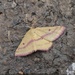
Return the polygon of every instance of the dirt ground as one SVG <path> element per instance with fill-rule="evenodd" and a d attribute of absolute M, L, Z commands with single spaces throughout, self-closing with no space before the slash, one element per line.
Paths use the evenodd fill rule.
<path fill-rule="evenodd" d="M 34 73 L 35 74 L 58 75 L 66 75 L 66 70 L 69 65 L 75 61 L 75 0 L 0 0 L 0 74 L 8 75 L 13 74 L 30 74 Z M 37 22 L 36 23 L 36 27 L 53 26 L 60 25 L 60 26 L 62 25 L 66 27 L 66 31 L 64 33 L 60 38 L 53 42 L 54 44 L 52 48 L 47 52 L 39 52 L 39 51 L 32 54 L 28 56 L 24 57 L 16 57 L 14 56 L 16 48 L 17 48 L 22 39 L 24 35 L 27 31 L 29 28 L 26 26 L 30 26 L 32 25 L 33 17 L 36 17 Z"/>

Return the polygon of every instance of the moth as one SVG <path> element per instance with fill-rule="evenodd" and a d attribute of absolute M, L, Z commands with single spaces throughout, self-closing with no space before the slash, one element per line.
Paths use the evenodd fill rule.
<path fill-rule="evenodd" d="M 54 26 L 52 27 L 41 27 L 31 28 L 24 36 L 24 37 L 21 42 L 17 49 L 16 48 L 15 56 L 26 56 L 30 54 L 39 50 L 42 51 L 47 51 L 52 47 L 53 43 L 53 41 L 57 39 L 64 31 L 66 28 L 63 26 Z"/>

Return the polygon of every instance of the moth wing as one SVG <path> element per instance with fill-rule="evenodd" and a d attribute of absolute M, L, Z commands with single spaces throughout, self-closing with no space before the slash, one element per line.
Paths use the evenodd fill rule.
<path fill-rule="evenodd" d="M 47 51 L 50 47 L 51 49 L 52 43 L 51 41 L 53 41 L 59 37 L 63 32 L 65 29 L 65 27 L 61 26 L 56 26 L 54 27 L 45 27 L 39 28 L 39 27 L 34 29 L 30 29 L 25 35 L 22 41 L 18 47 L 15 53 L 15 56 L 25 56 L 35 51 L 40 50 Z"/>
<path fill-rule="evenodd" d="M 16 48 L 15 56 L 25 56 L 33 52 L 34 52 L 35 48 L 34 49 L 35 45 L 34 47 L 34 42 L 31 41 L 33 41 L 33 37 L 32 30 L 31 28 L 25 35 L 17 49 Z M 31 43 L 31 42 L 32 42 L 33 43 Z"/>
<path fill-rule="evenodd" d="M 35 51 L 39 50 L 44 51 L 45 51 L 49 50 L 52 46 L 52 42 L 40 37 L 41 36 L 38 36 L 35 32 L 36 29 L 34 29 L 33 32 L 35 40 L 34 41 L 35 47 Z"/>
<path fill-rule="evenodd" d="M 37 50 L 44 51 L 48 51 L 52 46 L 52 42 L 48 41 L 44 39 L 39 39 L 41 40 L 35 41 L 36 49 Z"/>
<path fill-rule="evenodd" d="M 35 31 L 34 30 L 35 34 L 36 34 L 42 38 L 43 38 L 49 41 L 54 41 L 55 40 L 64 32 L 65 28 L 64 26 L 55 26 L 53 27 L 40 27 L 42 28 L 38 27 L 37 27 Z"/>

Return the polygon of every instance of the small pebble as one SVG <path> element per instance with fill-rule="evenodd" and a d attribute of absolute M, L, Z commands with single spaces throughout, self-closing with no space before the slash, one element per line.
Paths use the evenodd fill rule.
<path fill-rule="evenodd" d="M 26 14 L 25 16 L 27 21 L 28 20 L 32 21 L 31 15 L 30 14 Z"/>
<path fill-rule="evenodd" d="M 19 71 L 19 74 L 21 75 L 25 74 L 21 71 Z"/>
<path fill-rule="evenodd" d="M 35 63 L 36 62 L 39 62 L 40 60 L 40 58 L 34 58 Z"/>
<path fill-rule="evenodd" d="M 17 4 L 13 1 L 12 6 L 12 8 L 16 7 Z"/>

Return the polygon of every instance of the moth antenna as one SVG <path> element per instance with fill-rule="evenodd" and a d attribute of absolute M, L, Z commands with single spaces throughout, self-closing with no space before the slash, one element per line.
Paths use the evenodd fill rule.
<path fill-rule="evenodd" d="M 35 27 L 37 21 L 37 19 L 34 15 L 32 23 L 32 28 L 36 28 Z"/>

